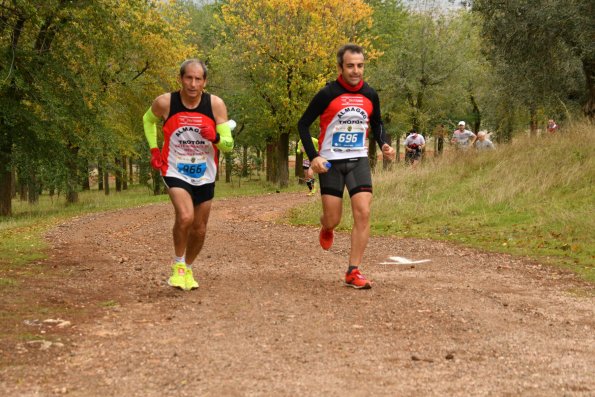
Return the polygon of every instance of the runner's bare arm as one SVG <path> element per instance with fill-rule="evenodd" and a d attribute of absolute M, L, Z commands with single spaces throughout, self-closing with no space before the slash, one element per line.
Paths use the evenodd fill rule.
<path fill-rule="evenodd" d="M 151 109 L 155 116 L 166 120 L 169 114 L 170 108 L 171 93 L 166 93 L 159 96 L 154 100 L 152 104 Z"/>

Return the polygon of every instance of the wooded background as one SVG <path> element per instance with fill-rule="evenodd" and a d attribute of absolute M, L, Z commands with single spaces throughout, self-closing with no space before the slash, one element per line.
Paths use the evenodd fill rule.
<path fill-rule="evenodd" d="M 358 0 L 231 0 L 223 1 L 93 0 L 0 0 L 0 216 L 10 216 L 12 200 L 17 194 L 35 204 L 40 194 L 63 194 L 67 203 L 77 202 L 79 191 L 96 186 L 106 194 L 110 194 L 110 175 L 115 177 L 115 191 L 127 188 L 128 183 L 148 184 L 159 179 L 152 174 L 141 118 L 155 96 L 178 88 L 176 80 L 180 63 L 191 56 L 203 59 L 209 67 L 207 90 L 225 99 L 230 117 L 237 121 L 235 152 L 225 157 L 226 181 L 234 171 L 245 176 L 251 167 L 264 168 L 267 180 L 284 187 L 290 182 L 288 162 L 298 138 L 296 124 L 313 95 L 327 82 L 337 77 L 335 52 L 343 43 L 354 42 L 367 48 L 366 80 L 379 92 L 386 129 L 395 141 L 413 127 L 428 138 L 441 123 L 451 132 L 459 120 L 466 120 L 472 130 L 489 129 L 500 142 L 507 142 L 520 132 L 537 133 L 550 117 L 561 123 L 576 117 L 595 118 L 595 4 L 589 0 L 477 0 L 446 9 L 438 1 Z M 296 176 L 301 172 L 301 156 L 296 157 Z M 371 159 L 375 159 L 375 145 L 370 145 Z M 161 187 L 153 182 L 155 193 Z"/>

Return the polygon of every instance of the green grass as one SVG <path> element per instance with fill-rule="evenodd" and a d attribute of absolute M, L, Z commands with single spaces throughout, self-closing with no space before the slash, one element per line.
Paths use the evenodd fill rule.
<path fill-rule="evenodd" d="M 374 176 L 374 200 L 371 225 L 372 234 L 447 240 L 486 250 L 530 257 L 543 262 L 570 269 L 591 282 L 595 282 L 595 189 L 593 185 L 595 177 L 595 128 L 589 124 L 577 124 L 560 135 L 553 137 L 519 138 L 509 145 L 501 145 L 497 151 L 486 153 L 447 153 L 440 159 L 426 158 L 422 167 L 412 169 L 399 164 L 391 171 L 379 171 Z M 297 224 L 318 224 L 321 204 L 315 203 L 293 211 L 291 221 Z M 346 199 L 341 229 L 351 229 L 351 213 Z"/>
<path fill-rule="evenodd" d="M 99 305 L 103 307 L 115 307 L 119 305 L 120 304 L 116 301 L 112 300 L 107 300 L 109 301 L 100 302 Z"/>
<path fill-rule="evenodd" d="M 13 200 L 13 215 L 9 217 L 0 217 L 0 289 L 18 287 L 18 282 L 12 280 L 6 272 L 19 267 L 24 264 L 32 263 L 45 257 L 46 244 L 43 239 L 43 235 L 47 230 L 69 218 L 85 214 L 123 208 L 129 208 L 154 203 L 169 202 L 169 198 L 166 194 L 156 196 L 145 186 L 136 185 L 117 193 L 113 187 L 107 197 L 103 191 L 92 190 L 79 193 L 79 203 L 66 205 L 64 197 L 51 197 L 42 194 L 38 203 L 34 205 L 21 201 L 17 199 Z M 258 180 L 243 180 L 239 182 L 237 177 L 233 177 L 232 184 L 219 181 L 216 186 L 216 200 L 220 198 L 256 195 L 274 192 L 279 189 L 274 185 Z M 296 190 L 297 186 L 292 185 L 286 190 Z"/>

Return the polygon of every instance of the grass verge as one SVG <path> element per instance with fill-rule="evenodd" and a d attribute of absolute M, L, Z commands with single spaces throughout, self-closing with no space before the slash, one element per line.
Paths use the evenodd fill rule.
<path fill-rule="evenodd" d="M 486 250 L 530 257 L 542 262 L 570 269 L 586 280 L 595 282 L 595 190 L 593 186 L 595 174 L 595 128 L 590 123 L 578 124 L 555 136 L 532 137 L 518 137 L 512 144 L 502 145 L 495 151 L 462 153 L 448 152 L 438 159 L 426 158 L 422 166 L 415 169 L 398 164 L 390 171 L 379 171 L 374 176 L 374 200 L 371 223 L 372 234 L 447 240 Z M 319 224 L 320 202 L 293 210 L 291 221 L 296 224 Z M 341 229 L 351 229 L 351 214 L 348 203 L 346 199 Z"/>

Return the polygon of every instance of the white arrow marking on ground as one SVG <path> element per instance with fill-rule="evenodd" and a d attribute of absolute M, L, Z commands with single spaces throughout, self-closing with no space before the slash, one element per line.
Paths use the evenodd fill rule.
<path fill-rule="evenodd" d="M 379 264 L 404 264 L 402 265 L 416 264 L 429 262 L 432 260 L 428 259 L 416 260 L 411 260 L 407 258 L 395 256 L 392 256 L 388 258 L 393 262 L 383 262 Z"/>

